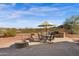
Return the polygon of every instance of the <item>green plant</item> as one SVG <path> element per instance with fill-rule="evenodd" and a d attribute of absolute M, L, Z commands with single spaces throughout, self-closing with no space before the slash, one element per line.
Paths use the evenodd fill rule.
<path fill-rule="evenodd" d="M 73 34 L 71 33 L 78 34 L 79 34 L 79 16 L 73 16 L 68 19 L 67 18 L 65 22 L 64 23 L 64 28 L 65 28 L 67 32 Z"/>
<path fill-rule="evenodd" d="M 3 34 L 7 37 L 12 37 L 16 36 L 16 31 L 17 30 L 9 29 Z"/>

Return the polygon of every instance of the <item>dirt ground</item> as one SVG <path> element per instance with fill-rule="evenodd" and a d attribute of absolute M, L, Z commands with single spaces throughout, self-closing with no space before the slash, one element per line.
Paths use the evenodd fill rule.
<path fill-rule="evenodd" d="M 11 45 L 15 43 L 15 42 L 22 41 L 24 39 L 26 39 L 30 37 L 30 35 L 28 34 L 18 34 L 14 37 L 10 37 L 4 38 L 0 38 L 0 47 L 6 47 Z"/>

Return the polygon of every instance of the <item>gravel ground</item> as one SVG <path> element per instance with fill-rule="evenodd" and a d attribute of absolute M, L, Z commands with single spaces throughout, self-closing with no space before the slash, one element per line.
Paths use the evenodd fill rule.
<path fill-rule="evenodd" d="M 0 55 L 3 56 L 79 56 L 79 45 L 72 42 L 62 41 L 64 42 L 59 42 L 51 44 L 45 43 L 46 44 L 41 44 L 28 47 L 19 49 L 17 49 L 12 46 L 8 48 L 4 48 L 0 49 Z"/>

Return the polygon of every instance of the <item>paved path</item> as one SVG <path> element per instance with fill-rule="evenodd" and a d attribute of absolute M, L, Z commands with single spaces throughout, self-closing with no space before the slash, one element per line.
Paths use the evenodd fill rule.
<path fill-rule="evenodd" d="M 62 42 L 63 41 L 74 42 L 71 38 L 54 38 L 56 39 L 52 42 Z"/>

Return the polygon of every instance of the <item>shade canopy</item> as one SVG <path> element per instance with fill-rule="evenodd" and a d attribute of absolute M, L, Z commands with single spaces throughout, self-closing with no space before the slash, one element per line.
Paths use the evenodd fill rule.
<path fill-rule="evenodd" d="M 50 24 L 46 21 L 41 24 L 37 26 L 41 27 L 46 27 L 53 26 L 55 25 Z"/>

